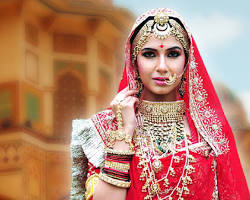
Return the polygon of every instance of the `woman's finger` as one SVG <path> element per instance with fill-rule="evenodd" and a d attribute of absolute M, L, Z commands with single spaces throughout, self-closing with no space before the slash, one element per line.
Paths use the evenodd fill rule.
<path fill-rule="evenodd" d="M 124 106 L 126 106 L 128 103 L 131 97 L 132 96 L 127 96 L 129 97 L 124 98 L 122 102 L 121 100 L 121 105 Z"/>
<path fill-rule="evenodd" d="M 124 93 L 128 91 L 129 89 L 128 85 L 127 87 L 126 87 L 122 90 L 118 93 Z"/>
<path fill-rule="evenodd" d="M 133 105 L 137 104 L 138 102 L 139 104 L 139 99 L 135 97 L 131 96 L 131 97 L 128 102 L 129 103 Z"/>
<path fill-rule="evenodd" d="M 135 97 L 131 96 L 129 96 L 125 98 L 121 103 L 121 104 L 123 107 L 128 106 L 133 106 L 134 104 L 139 102 L 139 99 Z"/>
<path fill-rule="evenodd" d="M 130 90 L 125 93 L 125 97 L 133 95 L 137 93 L 139 91 L 135 90 Z"/>
<path fill-rule="evenodd" d="M 116 96 L 114 100 L 118 102 L 116 103 L 122 102 L 120 101 L 124 101 L 125 98 L 129 96 L 133 95 L 137 93 L 137 90 L 130 90 L 125 93 L 120 93 Z"/>

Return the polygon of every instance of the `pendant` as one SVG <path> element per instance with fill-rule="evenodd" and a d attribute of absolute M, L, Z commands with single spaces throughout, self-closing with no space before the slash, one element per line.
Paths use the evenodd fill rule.
<path fill-rule="evenodd" d="M 151 194 L 155 195 L 156 194 L 160 192 L 160 185 L 157 183 L 155 182 L 154 181 L 150 187 Z"/>
<path fill-rule="evenodd" d="M 157 173 L 161 171 L 162 169 L 162 163 L 159 159 L 155 159 L 152 164 L 153 168 L 153 170 Z"/>

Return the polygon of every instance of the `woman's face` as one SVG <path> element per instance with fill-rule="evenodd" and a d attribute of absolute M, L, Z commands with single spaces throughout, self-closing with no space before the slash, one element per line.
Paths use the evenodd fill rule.
<path fill-rule="evenodd" d="M 151 36 L 148 41 L 142 48 L 137 57 L 137 65 L 140 76 L 142 81 L 144 85 L 144 89 L 142 94 L 142 98 L 146 100 L 157 101 L 172 101 L 176 100 L 176 93 L 177 87 L 180 83 L 182 75 L 184 71 L 185 61 L 185 54 L 182 45 L 172 35 L 163 40 Z M 175 82 L 171 85 L 165 84 L 165 80 L 169 80 L 169 72 L 172 75 L 176 74 L 177 78 Z"/>

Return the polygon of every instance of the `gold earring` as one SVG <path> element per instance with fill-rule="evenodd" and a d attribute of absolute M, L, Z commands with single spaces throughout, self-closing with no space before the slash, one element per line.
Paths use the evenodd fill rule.
<path fill-rule="evenodd" d="M 136 94 L 137 98 L 140 98 L 143 90 L 144 89 L 144 85 L 143 84 L 140 76 L 138 70 L 135 74 L 136 88 L 138 89 L 138 93 Z"/>
<path fill-rule="evenodd" d="M 181 79 L 180 87 L 179 87 L 178 91 L 181 98 L 183 98 L 184 94 L 184 87 L 186 79 L 185 75 L 183 75 Z"/>

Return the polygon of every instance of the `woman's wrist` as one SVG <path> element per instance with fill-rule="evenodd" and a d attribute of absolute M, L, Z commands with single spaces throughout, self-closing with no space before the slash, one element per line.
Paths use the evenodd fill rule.
<path fill-rule="evenodd" d="M 132 127 L 127 126 L 123 128 L 123 129 L 125 133 L 126 134 L 132 136 L 133 136 L 135 128 L 131 126 Z"/>
<path fill-rule="evenodd" d="M 113 147 L 114 149 L 128 151 L 130 148 L 129 144 L 124 141 L 116 141 Z"/>
<path fill-rule="evenodd" d="M 134 151 L 134 146 L 132 142 L 132 139 L 131 132 L 126 132 L 122 129 L 119 129 L 119 126 L 118 129 L 119 130 L 110 130 L 108 136 L 109 134 L 108 141 L 107 147 L 112 148 L 122 150 L 127 150 Z"/>

